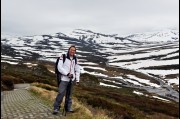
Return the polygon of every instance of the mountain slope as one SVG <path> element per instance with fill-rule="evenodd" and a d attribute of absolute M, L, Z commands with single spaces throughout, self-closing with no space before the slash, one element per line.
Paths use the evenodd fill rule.
<path fill-rule="evenodd" d="M 156 94 L 164 98 L 167 98 L 171 100 L 178 101 L 179 99 L 179 44 L 179 32 L 172 30 L 158 32 L 137 34 L 132 35 L 125 37 L 120 37 L 116 34 L 111 35 L 107 34 L 97 33 L 89 30 L 75 29 L 72 33 L 68 34 L 58 33 L 32 36 L 20 37 L 13 37 L 7 36 L 1 37 L 1 45 L 2 49 L 1 54 L 1 62 L 7 62 L 15 64 L 22 62 L 26 63 L 28 62 L 45 60 L 43 61 L 55 62 L 56 58 L 62 54 L 62 53 L 66 53 L 70 45 L 75 44 L 77 47 L 77 55 L 79 63 L 82 67 L 82 73 L 88 73 L 104 79 L 107 81 L 104 83 L 99 83 L 109 87 L 106 83 L 109 82 L 114 85 L 110 85 L 119 87 L 123 86 L 132 88 L 143 89 Z"/>

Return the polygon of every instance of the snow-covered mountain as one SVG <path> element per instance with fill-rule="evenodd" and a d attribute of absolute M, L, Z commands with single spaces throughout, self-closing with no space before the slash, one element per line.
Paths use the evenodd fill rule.
<path fill-rule="evenodd" d="M 96 33 L 92 31 L 88 30 L 77 29 L 68 34 L 60 33 L 41 35 L 20 37 L 16 37 L 6 36 L 1 33 L 1 62 L 6 62 L 14 64 L 21 62 L 27 63 L 33 60 L 44 60 L 52 62 L 56 62 L 56 57 L 60 56 L 63 53 L 67 52 L 69 46 L 73 44 L 77 45 L 77 54 L 79 63 L 82 67 L 82 72 L 88 73 L 103 78 L 105 81 L 113 83 L 112 87 L 113 86 L 119 87 L 124 86 L 134 88 L 144 89 L 150 92 L 158 94 L 163 97 L 177 101 L 178 101 L 179 97 L 179 31 L 171 30 L 167 30 L 155 32 L 147 33 L 136 34 L 130 35 L 126 37 L 119 37 L 118 34 L 110 34 Z"/>
<path fill-rule="evenodd" d="M 176 30 L 172 30 L 168 29 L 166 30 L 158 31 L 154 32 L 150 32 L 135 34 L 127 36 L 126 38 L 132 39 L 140 42 L 145 42 L 143 41 L 152 42 L 166 42 L 179 41 L 179 31 Z"/>

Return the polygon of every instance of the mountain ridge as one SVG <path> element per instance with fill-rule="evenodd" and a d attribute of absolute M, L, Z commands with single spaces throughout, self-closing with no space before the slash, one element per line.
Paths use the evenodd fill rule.
<path fill-rule="evenodd" d="M 179 87 L 179 83 L 176 83 L 179 79 L 178 73 L 179 71 L 176 67 L 180 66 L 177 60 L 179 60 L 179 41 L 178 32 L 167 38 L 178 37 L 175 39 L 163 40 L 163 39 L 157 42 L 147 41 L 132 39 L 131 40 L 132 36 L 128 37 L 118 37 L 117 34 L 110 35 L 108 34 L 98 33 L 88 30 L 76 29 L 70 34 L 58 33 L 46 35 L 39 35 L 22 37 L 10 38 L 1 37 L 2 48 L 1 57 L 2 57 L 1 62 L 17 63 L 20 62 L 28 62 L 32 60 L 43 60 L 51 62 L 55 62 L 56 58 L 62 54 L 67 52 L 69 46 L 73 44 L 77 45 L 77 57 L 79 58 L 79 62 L 82 67 L 82 71 L 96 76 L 102 76 L 105 78 L 109 77 L 108 80 L 112 80 L 112 77 L 122 77 L 118 80 L 123 83 L 129 87 L 138 88 L 141 86 L 150 91 L 156 93 L 161 96 L 167 97 L 173 99 L 166 95 L 172 95 L 176 101 L 179 99 L 179 88 L 174 87 Z M 165 85 L 169 86 L 166 91 L 166 93 L 159 93 L 158 91 L 160 86 L 163 90 Z M 152 82 L 156 82 L 156 79 L 162 83 L 154 83 L 158 85 L 153 91 L 154 85 Z M 163 63 L 167 65 L 168 72 L 166 72 Z M 146 84 L 147 85 L 153 88 L 152 89 L 146 88 Z M 117 68 L 117 72 L 113 71 L 110 71 L 111 67 L 115 71 Z M 134 77 L 130 77 L 129 74 L 136 76 Z M 128 69 L 128 73 L 123 71 L 123 70 L 127 71 L 125 70 Z M 100 69 L 106 69 L 104 70 L 98 70 Z M 160 69 L 157 67 L 161 67 Z M 132 72 L 136 71 L 136 73 Z"/>

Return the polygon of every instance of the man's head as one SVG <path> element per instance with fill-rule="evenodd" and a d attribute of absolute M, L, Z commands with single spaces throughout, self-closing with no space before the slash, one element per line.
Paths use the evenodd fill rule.
<path fill-rule="evenodd" d="M 70 46 L 69 51 L 68 49 L 69 56 L 74 56 L 76 52 L 76 48 L 75 45 L 71 45 L 73 46 Z"/>

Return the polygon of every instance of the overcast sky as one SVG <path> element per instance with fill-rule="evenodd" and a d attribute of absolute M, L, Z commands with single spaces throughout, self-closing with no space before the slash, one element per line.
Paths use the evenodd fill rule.
<path fill-rule="evenodd" d="M 71 32 L 75 29 L 87 29 L 96 32 L 111 34 L 116 34 L 123 35 L 142 32 L 147 32 L 156 30 L 160 30 L 170 28 L 179 30 L 179 0 L 1 0 L 1 33 L 6 33 L 6 34 L 23 36 L 28 35 L 38 35 L 55 33 L 59 32 L 66 33 Z"/>

